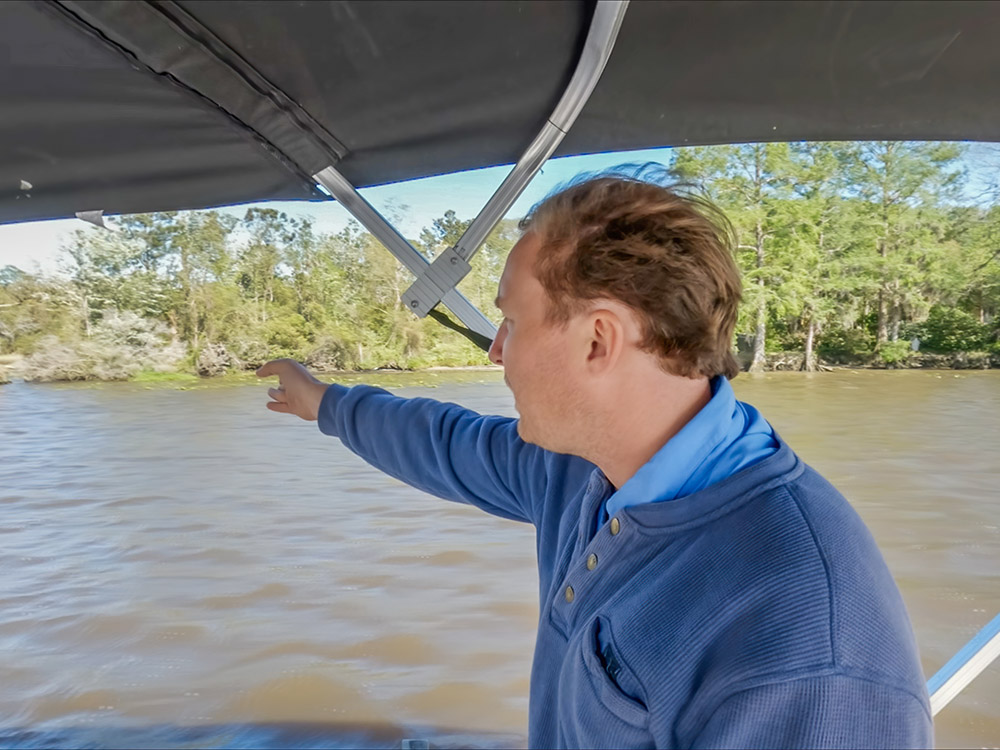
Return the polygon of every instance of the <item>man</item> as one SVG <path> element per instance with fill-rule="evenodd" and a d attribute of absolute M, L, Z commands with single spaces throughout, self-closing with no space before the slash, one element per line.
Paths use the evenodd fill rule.
<path fill-rule="evenodd" d="M 641 179 L 609 175 L 585 180 L 545 200 L 529 214 L 500 280 L 497 303 L 505 318 L 489 353 L 513 392 L 519 420 L 488 416 L 427 399 L 402 399 L 372 387 L 325 385 L 289 359 L 268 363 L 258 373 L 281 378 L 267 407 L 314 421 L 376 467 L 425 491 L 535 525 L 542 601 L 531 682 L 529 738 L 533 747 L 924 747 L 932 745 L 931 717 L 913 635 L 898 591 L 867 529 L 840 494 L 795 455 L 754 408 L 736 401 L 728 381 L 738 370 L 731 349 L 741 288 L 725 220 L 706 204 Z"/>

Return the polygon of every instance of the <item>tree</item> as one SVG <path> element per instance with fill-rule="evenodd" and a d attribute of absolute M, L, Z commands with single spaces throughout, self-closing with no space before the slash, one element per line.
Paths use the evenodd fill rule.
<path fill-rule="evenodd" d="M 900 327 L 909 306 L 920 298 L 919 291 L 928 257 L 936 249 L 938 237 L 928 221 L 927 209 L 955 197 L 962 175 L 957 163 L 963 152 L 960 144 L 877 141 L 856 145 L 847 172 L 850 178 L 847 191 L 862 201 L 864 224 L 858 227 L 858 241 L 868 242 L 877 255 L 871 267 L 877 282 L 876 319 L 876 347 L 898 339 Z"/>
<path fill-rule="evenodd" d="M 846 218 L 848 207 L 843 199 L 844 184 L 844 165 L 850 158 L 850 148 L 844 144 L 824 142 L 805 142 L 791 145 L 793 198 L 786 207 L 788 223 L 781 234 L 786 249 L 784 264 L 785 282 L 780 290 L 784 312 L 795 316 L 797 325 L 804 330 L 802 370 L 816 370 L 815 345 L 818 337 L 827 325 L 838 323 L 851 326 L 859 313 L 854 303 L 861 283 L 857 275 L 849 272 L 852 260 L 848 251 L 850 244 Z"/>
<path fill-rule="evenodd" d="M 792 163 L 789 144 L 772 143 L 677 149 L 671 165 L 671 172 L 678 179 L 696 184 L 715 202 L 726 210 L 740 237 L 737 255 L 744 277 L 744 314 L 741 320 L 741 328 L 753 328 L 753 349 L 750 371 L 758 371 L 764 369 L 767 340 L 768 310 L 780 301 L 781 297 L 776 287 L 779 282 L 773 271 L 780 261 L 769 259 L 769 253 L 781 250 L 774 245 L 776 237 L 787 225 L 789 218 L 784 210 L 790 197 Z"/>
<path fill-rule="evenodd" d="M 85 335 L 90 336 L 92 324 L 100 318 L 103 310 L 132 310 L 147 318 L 164 318 L 172 304 L 170 283 L 160 268 L 161 249 L 151 250 L 141 234 L 133 230 L 123 231 L 95 228 L 76 231 L 66 251 L 70 258 L 69 271 L 80 293 L 81 311 Z"/>

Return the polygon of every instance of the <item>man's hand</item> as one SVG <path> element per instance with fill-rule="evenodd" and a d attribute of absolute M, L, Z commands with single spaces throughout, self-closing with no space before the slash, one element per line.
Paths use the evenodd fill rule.
<path fill-rule="evenodd" d="M 291 359 L 278 359 L 266 363 L 255 372 L 260 377 L 278 376 L 280 385 L 276 388 L 268 388 L 268 395 L 273 399 L 266 404 L 267 408 L 277 412 L 294 414 L 303 419 L 313 421 L 317 420 L 320 403 L 328 385 L 318 380 L 301 364 Z"/>

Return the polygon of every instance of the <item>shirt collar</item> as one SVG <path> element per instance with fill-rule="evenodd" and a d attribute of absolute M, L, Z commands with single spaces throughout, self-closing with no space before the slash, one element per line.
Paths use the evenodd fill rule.
<path fill-rule="evenodd" d="M 700 488 L 690 486 L 694 478 L 695 484 L 716 457 L 731 444 L 730 435 L 742 433 L 745 421 L 744 411 L 737 408 L 736 398 L 728 379 L 717 375 L 710 383 L 712 395 L 708 403 L 614 494 L 607 500 L 606 511 L 609 516 L 626 507 L 642 503 L 670 500 Z"/>

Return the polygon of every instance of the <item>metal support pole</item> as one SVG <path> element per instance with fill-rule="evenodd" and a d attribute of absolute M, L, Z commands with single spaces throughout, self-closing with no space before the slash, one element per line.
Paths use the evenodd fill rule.
<path fill-rule="evenodd" d="M 537 172 L 553 153 L 574 122 L 593 91 L 609 59 L 629 0 L 600 0 L 597 4 L 582 54 L 572 78 L 552 114 L 507 177 L 455 245 L 437 258 L 402 296 L 403 302 L 420 317 L 424 317 L 471 268 L 467 263 Z"/>
<path fill-rule="evenodd" d="M 314 175 L 314 179 L 323 186 L 375 237 L 410 271 L 419 278 L 430 265 L 426 258 L 409 243 L 343 176 L 331 166 Z M 460 292 L 452 288 L 440 300 L 450 309 L 467 328 L 491 340 L 495 337 L 497 330 L 494 324 Z"/>
<path fill-rule="evenodd" d="M 936 715 L 974 679 L 990 665 L 1000 654 L 1000 613 L 989 623 L 935 674 L 928 682 L 932 715 Z"/>

